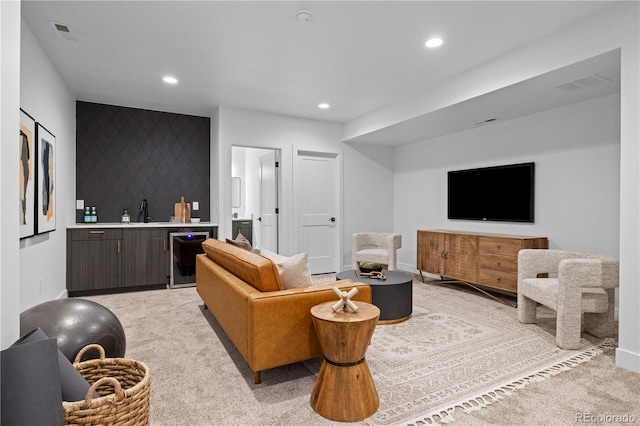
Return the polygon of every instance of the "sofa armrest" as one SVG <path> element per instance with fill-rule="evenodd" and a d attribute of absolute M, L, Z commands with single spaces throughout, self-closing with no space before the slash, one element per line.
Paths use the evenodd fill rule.
<path fill-rule="evenodd" d="M 348 280 L 342 280 L 330 283 L 301 288 L 295 288 L 281 291 L 249 294 L 247 298 L 248 332 L 248 338 L 251 343 L 249 353 L 249 363 L 255 371 L 259 371 L 277 366 L 317 357 L 322 355 L 322 351 L 310 313 L 312 307 L 321 303 L 339 300 L 332 288 L 337 287 L 341 290 L 347 291 L 354 287 L 358 288 L 358 293 L 351 299 L 371 303 L 371 289 L 369 285 Z M 277 360 L 276 366 L 272 364 Z"/>

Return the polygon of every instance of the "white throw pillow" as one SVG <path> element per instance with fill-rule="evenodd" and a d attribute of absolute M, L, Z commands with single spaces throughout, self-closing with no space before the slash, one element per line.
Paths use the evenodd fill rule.
<path fill-rule="evenodd" d="M 289 257 L 283 256 L 279 254 L 271 252 L 265 249 L 261 249 L 260 254 L 272 260 L 277 266 L 284 288 L 287 289 L 299 287 L 306 287 L 311 285 L 311 279 L 308 267 L 308 257 L 307 253 L 302 253 Z"/>

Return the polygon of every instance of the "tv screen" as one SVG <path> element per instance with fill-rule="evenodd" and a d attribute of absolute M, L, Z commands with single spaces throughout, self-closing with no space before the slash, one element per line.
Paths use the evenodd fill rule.
<path fill-rule="evenodd" d="M 448 171 L 448 219 L 454 219 L 493 221 L 526 222 L 534 223 L 534 162 L 454 171 Z"/>

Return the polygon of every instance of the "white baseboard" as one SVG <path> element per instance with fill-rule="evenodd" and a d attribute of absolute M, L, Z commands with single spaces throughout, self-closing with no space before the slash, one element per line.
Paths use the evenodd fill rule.
<path fill-rule="evenodd" d="M 640 373 L 640 353 L 636 353 L 619 348 L 616 348 L 616 355 L 615 360 L 616 362 L 616 366 L 633 372 Z"/>

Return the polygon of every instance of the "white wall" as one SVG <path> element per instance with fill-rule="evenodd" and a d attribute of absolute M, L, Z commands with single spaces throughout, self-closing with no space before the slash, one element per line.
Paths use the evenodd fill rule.
<path fill-rule="evenodd" d="M 394 229 L 403 234 L 405 249 L 398 257 L 402 269 L 415 271 L 416 259 L 416 231 L 420 229 L 447 229 L 480 232 L 490 232 L 549 237 L 550 248 L 591 251 L 618 257 L 619 237 L 620 146 L 619 141 L 619 94 L 601 98 L 505 122 L 498 122 L 472 130 L 449 135 L 397 148 L 395 155 L 395 214 Z M 447 172 L 451 170 L 527 162 L 535 162 L 535 224 L 452 220 L 447 220 Z M 509 189 L 505 181 L 504 194 L 508 198 Z"/>
<path fill-rule="evenodd" d="M 20 240 L 20 280 L 14 284 L 20 286 L 20 312 L 42 302 L 66 296 L 66 226 L 75 222 L 75 99 L 71 94 L 27 25 L 23 20 L 21 33 L 20 88 L 20 106 L 37 121 L 42 123 L 55 137 L 55 198 L 56 231 Z"/>
<path fill-rule="evenodd" d="M 20 123 L 19 116 L 20 101 L 19 97 L 20 75 L 20 2 L 9 2 L 1 1 L 0 6 L 0 26 L 1 34 L 0 57 L 0 139 L 0 192 L 3 196 L 0 199 L 0 349 L 4 349 L 12 344 L 19 336 L 20 288 L 19 282 L 20 276 L 17 266 L 19 262 L 19 220 L 17 204 L 18 200 L 19 172 L 17 160 L 19 156 L 18 142 L 16 138 Z M 15 194 L 14 198 L 5 194 Z"/>
<path fill-rule="evenodd" d="M 220 141 L 224 147 L 222 156 L 219 160 L 219 166 L 223 169 L 220 192 L 225 195 L 221 198 L 221 222 L 230 222 L 226 226 L 230 233 L 231 210 L 230 205 L 231 146 L 246 146 L 281 150 L 282 197 L 280 218 L 282 226 L 283 236 L 281 243 L 281 253 L 285 254 L 295 254 L 297 237 L 293 223 L 294 200 L 292 195 L 293 189 L 293 162 L 295 153 L 299 150 L 304 150 L 336 153 L 342 157 L 343 173 L 342 246 L 344 250 L 342 256 L 345 267 L 351 264 L 351 234 L 365 230 L 392 230 L 392 201 L 393 193 L 392 150 L 388 148 L 351 147 L 340 142 L 342 128 L 340 124 L 230 108 L 220 107 Z M 229 235 L 219 234 L 220 239 Z M 381 199 L 385 202 L 374 202 Z"/>

